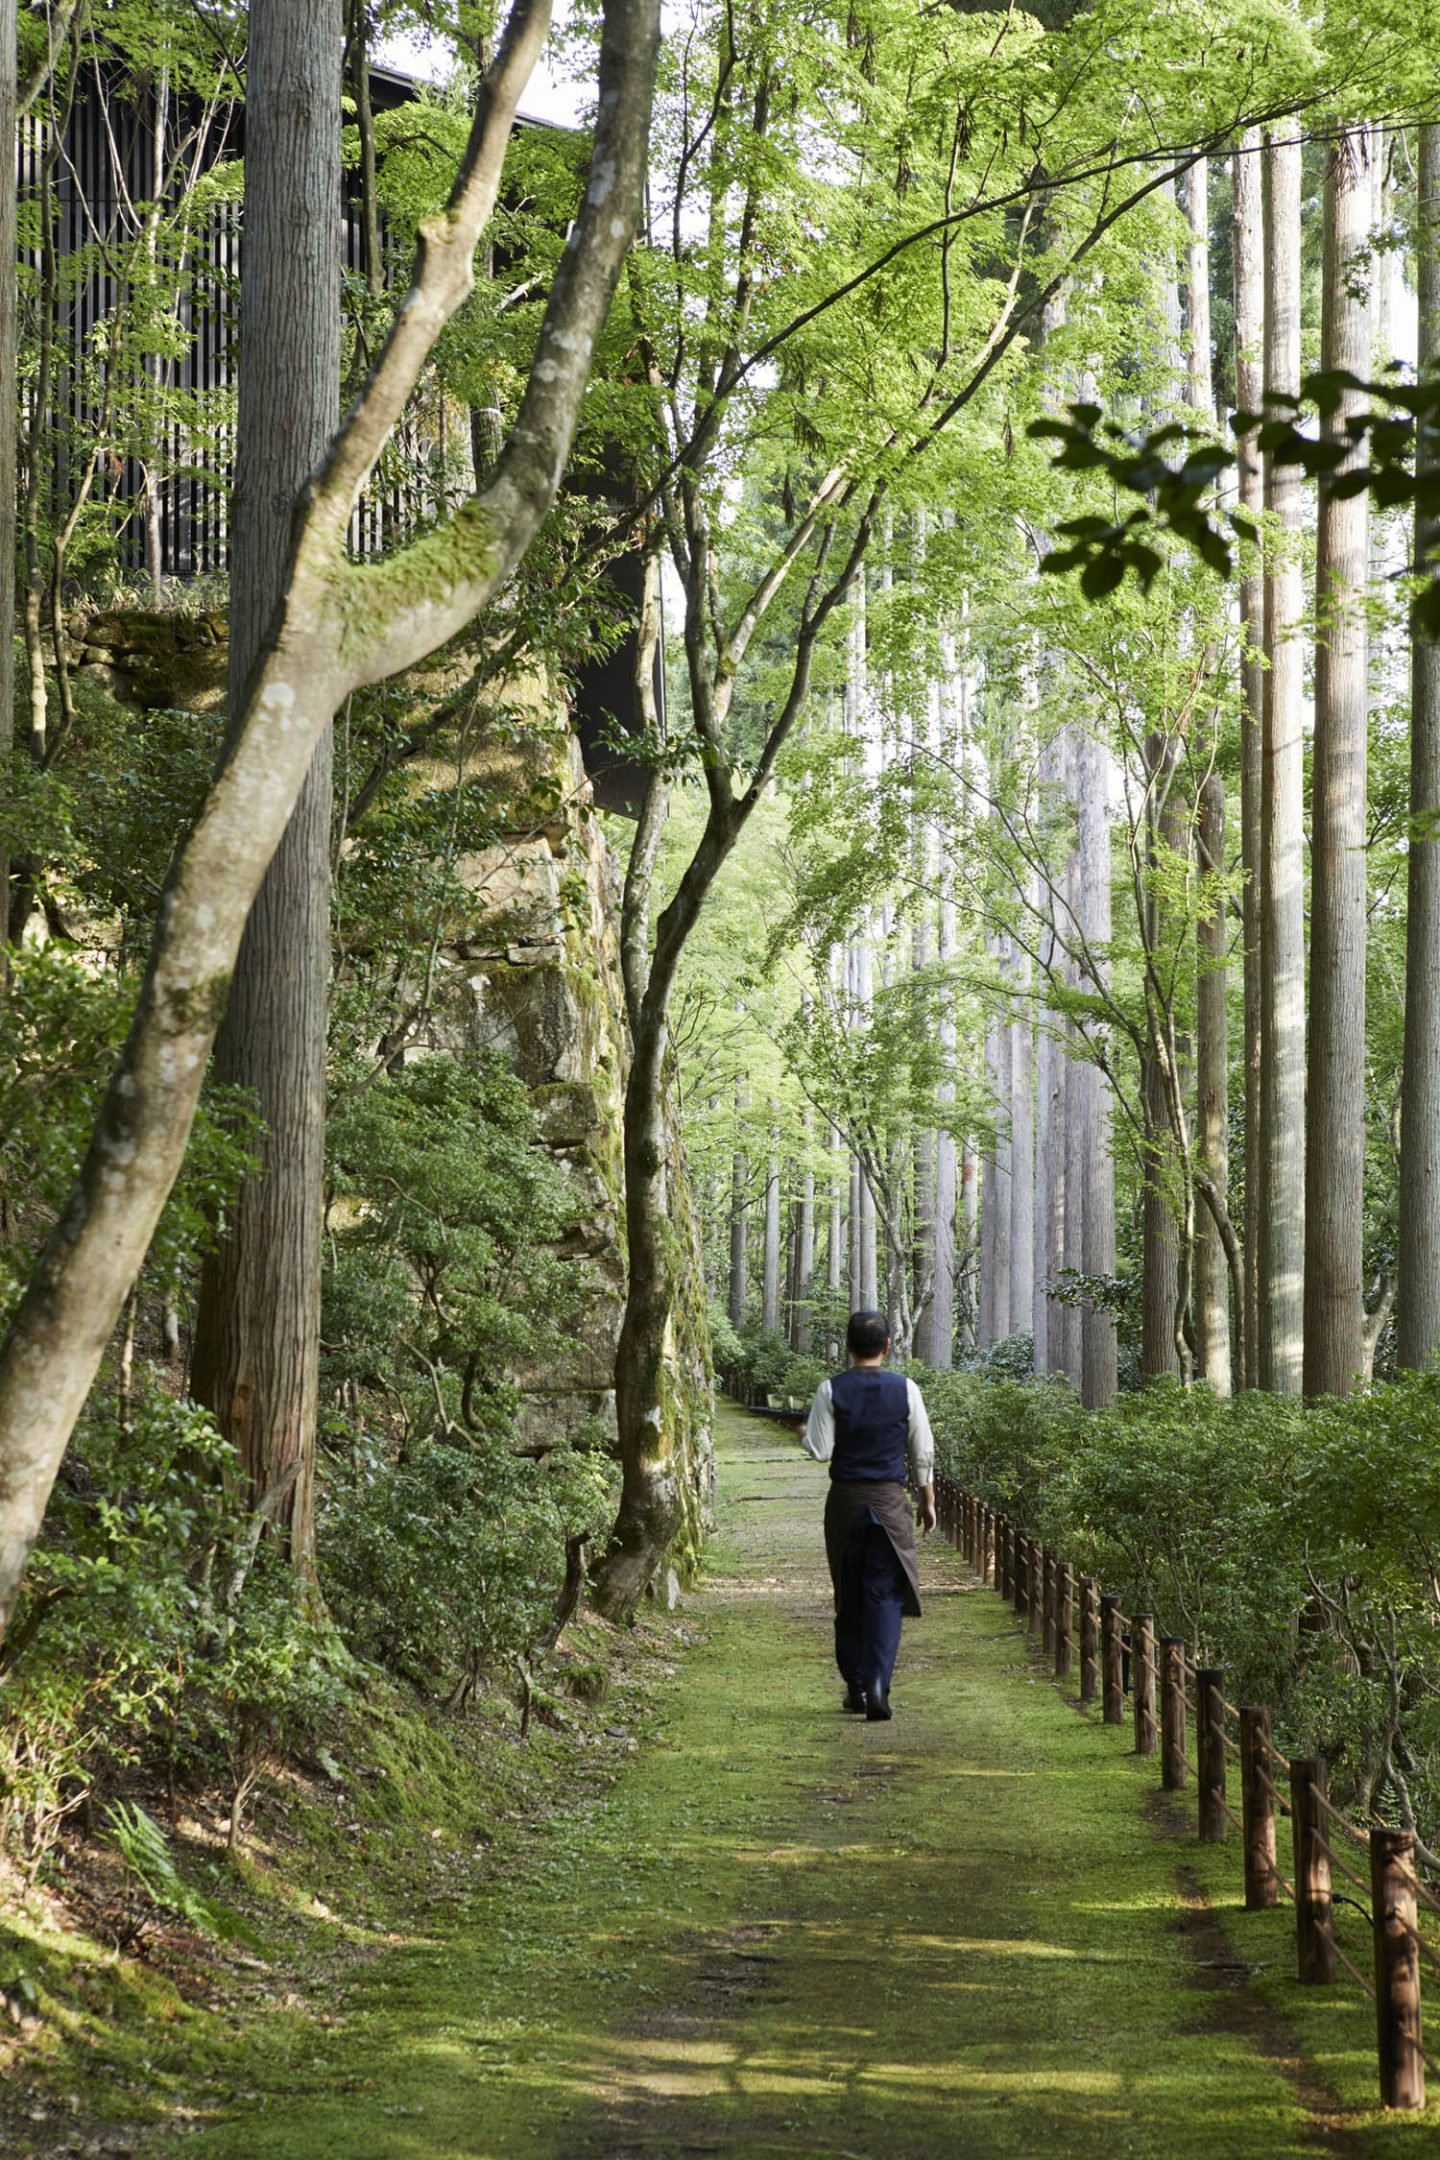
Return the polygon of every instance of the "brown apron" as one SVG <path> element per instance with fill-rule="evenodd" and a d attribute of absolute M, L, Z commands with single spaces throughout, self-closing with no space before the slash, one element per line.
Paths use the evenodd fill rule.
<path fill-rule="evenodd" d="M 921 1616 L 917 1556 L 911 1503 L 904 1485 L 889 1481 L 831 1480 L 823 1519 L 827 1559 L 838 1597 L 844 1557 L 858 1526 L 870 1509 L 887 1535 L 906 1578 L 906 1592 L 902 1610 L 907 1617 Z"/>

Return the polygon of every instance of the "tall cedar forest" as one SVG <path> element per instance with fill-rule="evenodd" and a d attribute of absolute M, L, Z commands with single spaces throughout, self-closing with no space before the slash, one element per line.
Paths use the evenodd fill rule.
<path fill-rule="evenodd" d="M 3 2075 L 59 2077 L 81 2045 L 75 1959 L 168 1987 L 182 1968 L 261 1966 L 285 1868 L 328 1898 L 322 1819 L 358 1832 L 380 1783 L 469 1782 L 520 1813 L 566 1808 L 587 1745 L 631 1747 L 606 1690 L 708 1577 L 717 1415 L 809 1403 L 859 1307 L 888 1315 L 894 1364 L 923 1383 L 942 1473 L 1034 1529 L 1256 1703 L 1358 1820 L 1401 1824 L 1440 1867 L 1440 20 L 1399 1 L 871 0 L 580 0 L 554 25 L 544 0 L 0 0 L 0 794 L 0 1996 Z M 91 2038 L 147 2014 L 130 1981 L 84 2013 Z M 541 55 L 580 117 L 535 119 Z"/>

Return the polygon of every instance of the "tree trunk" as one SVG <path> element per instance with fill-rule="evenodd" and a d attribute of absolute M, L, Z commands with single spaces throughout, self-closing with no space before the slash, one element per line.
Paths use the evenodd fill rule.
<path fill-rule="evenodd" d="M 1142 1375 L 1146 1380 L 1181 1373 L 1181 1363 L 1176 1338 L 1176 1313 L 1180 1283 L 1180 1253 L 1176 1218 L 1178 1165 L 1171 1090 L 1173 1082 L 1165 1067 L 1178 1050 L 1173 1023 L 1173 926 L 1160 899 L 1151 894 L 1146 901 L 1145 946 L 1151 980 L 1146 999 L 1150 1038 L 1142 1078 L 1145 1154 L 1142 1211 Z M 1174 745 L 1157 734 L 1146 739 L 1147 807 L 1152 864 L 1166 869 L 1173 852 L 1186 844 L 1185 824 L 1179 804 Z"/>
<path fill-rule="evenodd" d="M 772 1153 L 767 1164 L 764 1200 L 762 1269 L 762 1329 L 768 1333 L 778 1333 L 780 1324 L 781 1176 L 779 1158 Z"/>
<path fill-rule="evenodd" d="M 325 1064 L 329 966 L 331 739 L 327 729 L 245 929 L 215 1056 L 217 1078 L 250 1094 L 263 1122 L 258 1171 L 240 1189 L 219 1245 L 206 1261 L 198 1309 L 192 1387 L 239 1454 L 251 1494 L 301 1571 L 311 1569 L 325 1143 Z M 241 264 L 245 362 L 240 374 L 235 487 L 232 499 L 229 704 L 236 715 L 282 594 L 293 502 L 320 461 L 337 419 L 340 362 L 341 0 L 252 0 L 247 61 L 245 245 Z"/>
<path fill-rule="evenodd" d="M 1440 839 L 1411 837 L 1408 849 L 1405 1024 L 1399 1188 L 1397 1363 L 1405 1369 L 1431 1370 L 1440 1355 Z M 1440 644 L 1416 635 L 1412 647 L 1410 814 L 1432 836 L 1440 819 Z M 1440 362 L 1440 125 L 1429 123 L 1419 129 L 1419 195 L 1417 222 L 1419 323 L 1418 366 L 1422 374 Z M 1440 517 L 1416 512 L 1415 569 L 1433 575 L 1433 554 L 1440 542 Z"/>
<path fill-rule="evenodd" d="M 749 1164 L 744 1150 L 737 1147 L 732 1156 L 729 1275 L 727 1307 L 731 1325 L 738 1330 L 744 1326 L 748 1311 L 748 1239 L 749 1219 L 748 1196 Z M 737 1127 L 747 1106 L 747 1093 L 743 1083 L 736 1082 Z"/>
<path fill-rule="evenodd" d="M 832 1331 L 827 1341 L 826 1354 L 833 1361 L 840 1357 L 840 1342 L 833 1330 L 833 1316 L 838 1306 L 845 1275 L 845 1239 L 846 1207 L 843 1180 L 837 1167 L 831 1172 L 826 1268 L 826 1287 Z M 833 1164 L 839 1160 L 840 1136 L 834 1125 L 828 1128 L 828 1145 Z"/>
<path fill-rule="evenodd" d="M 949 1369 L 953 1362 L 956 1316 L 956 1255 L 957 1147 L 954 1131 L 943 1128 L 935 1134 L 935 1155 L 933 1276 L 925 1358 L 932 1369 Z M 956 948 L 956 910 L 948 845 L 942 842 L 941 889 L 937 958 L 942 967 L 954 959 Z M 954 1105 L 957 1032 L 949 990 L 943 994 L 940 1039 L 942 1070 L 939 1095 L 942 1104 Z"/>
<path fill-rule="evenodd" d="M 1009 1160 L 1010 1031 L 1007 1023 L 997 1019 L 990 1024 L 986 1045 L 986 1064 L 997 1131 L 984 1159 L 980 1200 L 981 1268 L 979 1325 L 981 1345 L 988 1347 L 1009 1337 L 1010 1243 L 1011 1215 Z"/>
<path fill-rule="evenodd" d="M 1304 603 L 1300 550 L 1304 505 L 1301 468 L 1266 454 L 1266 506 L 1272 520 L 1265 565 L 1265 679 L 1262 766 L 1261 962 L 1262 1094 L 1260 1146 L 1261 1190 L 1259 1294 L 1260 1385 L 1273 1393 L 1299 1394 L 1303 1379 L 1305 1212 L 1305 990 L 1303 818 L 1303 649 L 1299 633 Z M 1298 395 L 1300 367 L 1301 150 L 1288 121 L 1264 150 L 1265 276 L 1265 379 L 1267 395 Z"/>
<path fill-rule="evenodd" d="M 964 1262 L 958 1277 L 960 1347 L 967 1352 L 974 1352 L 979 1346 L 980 1164 L 978 1146 L 973 1138 L 966 1138 L 961 1157 L 959 1215 L 964 1241 Z"/>
<path fill-rule="evenodd" d="M 1244 1151 L 1244 1370 L 1236 1377 L 1244 1388 L 1259 1386 L 1258 1294 L 1261 1208 L 1261 780 L 1264 688 L 1263 627 L 1264 587 L 1260 549 L 1241 548 L 1238 598 L 1241 638 L 1241 761 Z M 1242 410 L 1261 411 L 1264 387 L 1264 253 L 1261 161 L 1258 130 L 1246 131 L 1234 160 L 1233 293 L 1237 406 Z M 1239 440 L 1238 498 L 1240 510 L 1257 523 L 1264 506 L 1264 478 L 1251 438 Z"/>
<path fill-rule="evenodd" d="M 797 1208 L 795 1281 L 792 1314 L 791 1340 L 796 1353 L 803 1356 L 810 1353 L 813 1336 L 812 1304 L 814 1293 L 815 1259 L 815 1176 L 812 1153 L 812 1113 L 807 1105 L 803 1119 L 803 1141 L 805 1156 Z"/>
<path fill-rule="evenodd" d="M 1322 481 L 1317 530 L 1315 699 L 1311 833 L 1311 951 L 1307 1080 L 1304 1326 L 1304 1391 L 1307 1396 L 1348 1394 L 1365 1362 L 1363 1261 L 1366 1136 L 1365 1043 L 1367 892 L 1366 888 L 1369 520 L 1366 494 L 1341 499 Z M 1341 130 L 1329 146 L 1325 179 L 1321 366 L 1365 378 L 1370 364 L 1370 310 L 1357 285 L 1368 243 L 1372 189 L 1366 128 Z M 1352 392 L 1322 425 L 1326 439 L 1344 443 L 1344 420 L 1364 407 Z"/>
<path fill-rule="evenodd" d="M 1052 1019 L 1039 1029 L 1036 1046 L 1036 1159 L 1033 1328 L 1035 1374 L 1044 1375 L 1059 1370 L 1062 1347 L 1062 1309 L 1048 1287 L 1057 1281 L 1063 1262 L 1064 1189 L 1064 1135 L 1067 1066 Z M 1057 815 L 1064 776 L 1063 738 L 1056 735 L 1044 744 L 1037 764 L 1041 819 Z M 1040 952 L 1045 981 L 1063 965 L 1060 940 L 1066 926 L 1060 918 L 1060 902 L 1053 881 L 1046 879 L 1048 922 L 1042 930 Z"/>
<path fill-rule="evenodd" d="M 1196 760 L 1199 775 L 1196 806 L 1202 900 L 1196 927 L 1196 1157 L 1223 1203 L 1228 1193 L 1228 1039 L 1226 966 L 1230 936 L 1225 889 L 1225 785 L 1219 768 L 1219 712 L 1211 693 L 1217 662 L 1213 643 L 1205 653 L 1202 702 L 1210 707 L 1197 731 Z M 1214 425 L 1207 160 L 1194 164 L 1185 182 L 1184 203 L 1190 233 L 1185 298 L 1190 407 L 1204 425 Z M 1228 1264 L 1220 1234 L 1209 1208 L 1201 1204 L 1195 1210 L 1194 1275 L 1196 1370 L 1221 1397 L 1229 1397 L 1232 1387 Z"/>
<path fill-rule="evenodd" d="M 1050 1026 L 1041 1026 L 1036 1039 L 1036 1161 L 1034 1251 L 1035 1260 L 1032 1323 L 1035 1374 L 1044 1375 L 1053 1370 L 1050 1337 L 1054 1302 L 1046 1286 L 1055 1280 L 1057 1269 L 1057 1232 L 1063 1232 L 1063 1215 L 1057 1216 L 1057 1206 L 1063 1210 L 1063 1184 L 1057 1174 L 1057 1142 L 1060 1138 L 1058 1069 L 1062 1062 Z"/>
<path fill-rule="evenodd" d="M 5 569 L 0 578 L 0 999 L 7 994 L 9 979 L 9 916 L 10 866 L 6 841 L 14 743 L 15 668 L 14 664 L 17 444 L 18 287 L 17 282 L 17 0 L 0 0 L 0 387 L 0 565 Z M 4 1226 L 4 1199 L 0 1191 L 0 1227 Z"/>
<path fill-rule="evenodd" d="M 1035 1195 L 1033 1071 L 1033 1030 L 1027 999 L 1022 997 L 1010 1028 L 1010 1086 L 1011 1120 L 1010 1172 L 1011 1201 L 1009 1314 L 1011 1334 L 1027 1333 L 1033 1328 Z M 1028 989 L 1029 962 L 1017 952 L 1012 971 L 1018 987 Z"/>
<path fill-rule="evenodd" d="M 1103 743 L 1083 734 L 1076 747 L 1077 855 L 1080 873 L 1079 924 L 1091 962 L 1087 988 L 1108 990 L 1108 954 L 1112 929 L 1111 869 L 1110 756 Z M 1067 1092 L 1072 1090 L 1082 1184 L 1079 1199 L 1083 1272 L 1090 1277 L 1114 1278 L 1117 1265 L 1114 1161 L 1111 1130 L 1112 1108 L 1110 1083 L 1097 1064 L 1089 1062 L 1070 1068 Z M 1086 1409 L 1100 1409 L 1110 1405 L 1118 1389 L 1118 1353 L 1115 1316 L 1107 1309 L 1088 1302 L 1080 1313 L 1079 1388 Z"/>

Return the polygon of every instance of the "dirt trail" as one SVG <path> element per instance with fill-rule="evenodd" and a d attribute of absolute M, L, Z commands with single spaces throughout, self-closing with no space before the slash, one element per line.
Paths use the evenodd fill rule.
<path fill-rule="evenodd" d="M 284 2160 L 676 2160 L 692 2155 L 880 2160 L 1073 2160 L 1388 2153 L 1391 2126 L 1336 2129 L 1306 2109 L 1320 2088 L 1286 2068 L 1287 2032 L 1249 1991 L 1255 1972 L 1287 1956 L 1283 1924 L 1262 1918 L 1237 1959 L 1196 1895 L 1197 1848 L 1154 1817 L 1149 1769 L 1057 1695 L 993 1594 L 975 1589 L 955 1555 L 933 1544 L 923 1559 L 927 1613 L 907 1628 L 889 1727 L 841 1716 L 819 1534 L 822 1474 L 756 1420 L 723 1415 L 722 1528 L 713 1575 L 689 1608 L 707 1637 L 683 1663 L 662 1723 L 609 1796 L 556 1829 L 524 1882 L 494 1891 L 445 1944 L 391 1957 L 373 1974 L 302 2091 L 255 2092 L 242 2118 L 184 2142 L 194 2154 Z M 1334 2058 L 1364 2049 L 1365 2023 L 1337 2005 Z"/>

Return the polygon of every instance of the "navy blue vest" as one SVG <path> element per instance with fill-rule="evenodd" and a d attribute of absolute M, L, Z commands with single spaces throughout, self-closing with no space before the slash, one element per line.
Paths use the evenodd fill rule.
<path fill-rule="evenodd" d="M 850 1369 L 831 1378 L 831 1390 L 836 1442 L 829 1470 L 832 1480 L 904 1483 L 907 1474 L 908 1386 L 904 1376 L 875 1367 L 866 1369 Z"/>

